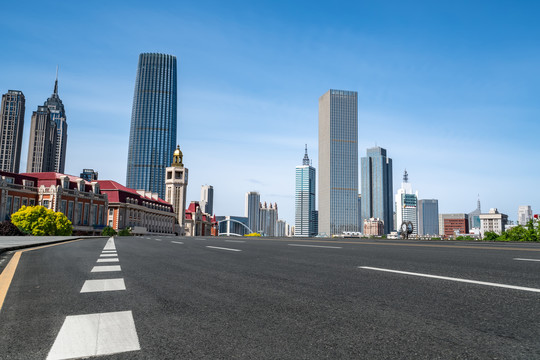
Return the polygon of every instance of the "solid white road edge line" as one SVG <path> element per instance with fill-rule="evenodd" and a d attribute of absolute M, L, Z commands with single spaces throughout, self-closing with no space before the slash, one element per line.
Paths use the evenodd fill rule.
<path fill-rule="evenodd" d="M 535 292 L 540 293 L 540 289 L 510 285 L 495 283 L 464 279 L 442 276 L 426 274 L 410 272 L 379 268 L 363 266 L 359 266 L 358 268 L 378 271 L 394 273 L 408 275 L 431 278 L 445 280 L 475 284 L 488 286 L 505 288 L 524 291 Z"/>
<path fill-rule="evenodd" d="M 329 248 L 338 249 L 342 249 L 342 247 L 330 246 L 313 245 L 295 244 L 288 244 L 289 246 L 306 247 L 323 248 Z"/>
<path fill-rule="evenodd" d="M 140 346 L 131 311 L 89 314 L 82 315 L 67 316 L 47 357 L 48 360 L 70 359 L 77 358 L 111 354 L 123 352 L 140 350 Z"/>
<path fill-rule="evenodd" d="M 208 248 L 224 250 L 239 252 L 243 250 L 237 249 L 225 248 L 221 247 L 209 246 L 205 246 Z"/>
<path fill-rule="evenodd" d="M 527 261 L 540 262 L 540 259 L 535 259 L 519 258 L 514 258 L 513 260 L 523 261 Z"/>

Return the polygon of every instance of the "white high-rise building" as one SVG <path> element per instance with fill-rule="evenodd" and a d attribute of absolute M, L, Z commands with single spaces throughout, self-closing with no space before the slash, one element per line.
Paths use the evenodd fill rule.
<path fill-rule="evenodd" d="M 401 229 L 401 225 L 405 222 L 410 221 L 413 225 L 413 234 L 418 235 L 417 207 L 418 197 L 418 191 L 413 193 L 411 184 L 408 181 L 408 174 L 405 169 L 402 185 L 395 196 L 396 208 L 396 227 L 399 232 Z"/>
<path fill-rule="evenodd" d="M 184 235 L 185 227 L 186 194 L 188 182 L 188 169 L 183 166 L 183 155 L 178 145 L 173 154 L 173 161 L 170 167 L 166 168 L 165 182 L 166 194 L 166 201 L 172 205 L 177 216 L 180 229 L 179 235 Z"/>
<path fill-rule="evenodd" d="M 518 224 L 521 225 L 527 225 L 528 221 L 532 219 L 533 217 L 532 210 L 530 205 L 526 205 L 528 206 L 519 206 L 518 209 Z"/>
<path fill-rule="evenodd" d="M 203 185 L 201 188 L 201 198 L 200 205 L 202 212 L 211 215 L 213 214 L 213 201 L 214 193 L 213 186 L 209 185 Z"/>
<path fill-rule="evenodd" d="M 260 205 L 260 209 L 259 232 L 264 236 L 277 236 L 276 232 L 278 217 L 278 209 L 276 203 L 267 205 L 266 201 L 265 203 Z"/>
<path fill-rule="evenodd" d="M 245 215 L 248 219 L 248 225 L 249 229 L 253 232 L 257 232 L 261 229 L 259 227 L 260 197 L 260 193 L 253 191 L 246 193 L 245 198 Z"/>
<path fill-rule="evenodd" d="M 315 208 L 315 169 L 310 165 L 310 161 L 307 152 L 307 144 L 303 161 L 303 165 L 296 166 L 296 180 L 295 203 L 295 225 L 296 231 L 295 236 L 302 237 L 316 236 L 318 232 L 317 226 L 318 218 Z"/>

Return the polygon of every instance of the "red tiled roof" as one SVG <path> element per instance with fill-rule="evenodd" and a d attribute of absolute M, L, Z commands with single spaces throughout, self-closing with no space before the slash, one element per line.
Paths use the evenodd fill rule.
<path fill-rule="evenodd" d="M 129 188 L 115 181 L 111 180 L 97 180 L 98 184 L 99 182 L 101 192 L 107 193 L 110 202 L 126 202 L 126 199 L 128 196 L 136 199 L 140 202 L 143 200 L 149 202 L 158 203 L 162 205 L 168 206 L 171 210 L 173 209 L 171 204 L 159 198 L 157 200 L 151 197 L 142 196 L 134 189 Z"/>

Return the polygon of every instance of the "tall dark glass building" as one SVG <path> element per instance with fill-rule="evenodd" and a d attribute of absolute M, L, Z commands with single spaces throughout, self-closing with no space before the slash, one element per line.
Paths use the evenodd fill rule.
<path fill-rule="evenodd" d="M 384 233 L 388 234 L 394 229 L 393 218 L 393 200 L 392 158 L 387 157 L 386 149 L 379 147 L 375 147 L 367 149 L 366 156 L 361 158 L 361 225 L 365 219 L 378 218 L 384 222 Z"/>
<path fill-rule="evenodd" d="M 0 114 L 0 170 L 5 171 L 18 173 L 21 153 L 21 147 L 23 139 L 23 135 L 25 108 L 25 99 L 24 95 L 21 91 L 13 90 L 9 90 L 8 93 L 2 95 Z"/>
<path fill-rule="evenodd" d="M 64 106 L 58 94 L 58 68 L 57 70 L 55 83 L 53 93 L 46 101 L 43 105 L 49 108 L 51 120 L 56 123 L 56 134 L 57 132 L 56 146 L 54 152 L 54 171 L 60 173 L 64 173 L 67 145 L 67 124 Z"/>
<path fill-rule="evenodd" d="M 158 193 L 160 198 L 165 199 L 165 170 L 171 163 L 176 144 L 177 122 L 177 64 L 175 56 L 155 53 L 142 53 L 139 57 L 133 103 L 128 154 L 126 186 L 130 188 L 144 190 Z"/>

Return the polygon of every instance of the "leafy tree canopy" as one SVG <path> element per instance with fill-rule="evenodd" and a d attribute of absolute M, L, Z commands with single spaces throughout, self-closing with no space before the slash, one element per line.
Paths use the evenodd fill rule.
<path fill-rule="evenodd" d="M 72 224 L 62 212 L 55 212 L 42 206 L 38 205 L 36 206 L 23 206 L 15 213 L 11 215 L 11 222 L 16 226 L 24 233 L 36 236 L 43 236 L 47 235 L 54 236 L 68 236 L 72 234 Z"/>

